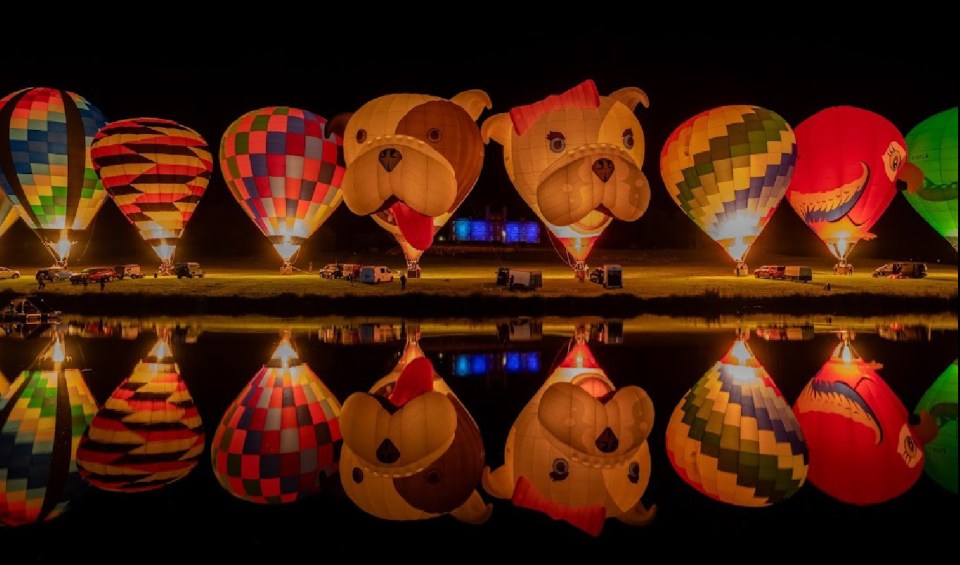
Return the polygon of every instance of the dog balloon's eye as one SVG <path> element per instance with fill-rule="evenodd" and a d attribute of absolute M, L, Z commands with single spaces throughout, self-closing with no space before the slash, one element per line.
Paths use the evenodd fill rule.
<path fill-rule="evenodd" d="M 442 139 L 442 135 L 441 131 L 437 128 L 430 128 L 427 132 L 427 138 L 430 142 L 434 143 L 438 143 Z"/>
<path fill-rule="evenodd" d="M 367 133 L 365 129 L 358 129 L 356 136 L 357 143 L 361 143 L 361 144 L 365 142 L 367 138 Z"/>
<path fill-rule="evenodd" d="M 432 468 L 427 471 L 426 477 L 426 482 L 430 485 L 438 485 L 441 481 L 441 476 L 440 471 L 434 468 Z"/>
<path fill-rule="evenodd" d="M 634 146 L 634 135 L 631 128 L 630 130 L 629 128 L 623 131 L 622 137 L 622 141 L 624 146 L 627 150 L 631 150 Z"/>
<path fill-rule="evenodd" d="M 553 462 L 551 471 L 549 475 L 553 481 L 563 481 L 569 476 L 569 464 L 567 460 L 562 458 L 556 458 Z"/>
<path fill-rule="evenodd" d="M 552 152 L 558 153 L 562 152 L 565 148 L 566 144 L 565 137 L 562 133 L 558 132 L 549 132 L 547 136 L 548 144 L 549 147 Z"/>
<path fill-rule="evenodd" d="M 629 465 L 628 472 L 628 479 L 631 483 L 635 484 L 639 482 L 640 476 L 640 470 L 638 462 L 634 461 Z"/>

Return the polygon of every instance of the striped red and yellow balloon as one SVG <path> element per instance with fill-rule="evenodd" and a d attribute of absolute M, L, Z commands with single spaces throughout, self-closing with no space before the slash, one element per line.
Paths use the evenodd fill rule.
<path fill-rule="evenodd" d="M 228 127 L 222 138 L 219 155 L 222 173 L 231 192 L 246 213 L 273 245 L 285 261 L 291 260 L 300 247 L 341 204 L 343 197 L 339 188 L 344 176 L 342 142 L 337 136 L 324 134 L 325 119 L 309 111 L 277 105 L 252 111 L 240 117 Z"/>
<path fill-rule="evenodd" d="M 43 239 L 57 259 L 67 259 L 72 242 L 78 234 L 87 228 L 107 196 L 93 169 L 90 158 L 90 146 L 96 133 L 106 122 L 102 113 L 82 96 L 71 92 L 49 88 L 28 88 L 9 94 L 0 101 L 0 186 L 16 208 L 21 218 Z"/>
<path fill-rule="evenodd" d="M 212 156 L 205 140 L 194 130 L 170 120 L 154 118 L 136 118 L 111 123 L 100 130 L 94 139 L 91 148 L 92 163 L 103 185 L 122 213 L 138 230 L 142 237 L 154 250 L 163 262 L 171 261 L 178 240 L 181 236 L 208 184 L 213 168 Z"/>

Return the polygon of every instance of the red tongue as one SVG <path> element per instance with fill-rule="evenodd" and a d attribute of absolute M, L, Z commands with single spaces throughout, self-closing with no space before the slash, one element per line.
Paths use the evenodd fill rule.
<path fill-rule="evenodd" d="M 574 507 L 566 506 L 550 500 L 539 493 L 534 485 L 522 475 L 517 481 L 512 498 L 513 505 L 542 512 L 556 520 L 562 520 L 595 537 L 599 536 L 603 528 L 605 517 L 605 508 L 601 506 L 586 506 Z"/>
<path fill-rule="evenodd" d="M 433 390 L 433 369 L 432 364 L 426 357 L 420 357 L 407 364 L 397 381 L 394 389 L 388 398 L 393 405 L 400 407 L 410 400 L 422 394 Z"/>
<path fill-rule="evenodd" d="M 415 248 L 422 251 L 427 250 L 432 245 L 434 233 L 433 228 L 433 217 L 424 215 L 412 209 L 402 202 L 397 201 L 390 208 L 397 226 L 408 243 Z"/>

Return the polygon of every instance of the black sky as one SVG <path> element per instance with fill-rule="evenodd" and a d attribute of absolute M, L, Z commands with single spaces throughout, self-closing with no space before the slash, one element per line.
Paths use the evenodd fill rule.
<path fill-rule="evenodd" d="M 199 58 L 193 49 L 171 49 L 165 45 L 139 45 L 132 60 L 122 54 L 122 41 L 105 50 L 95 41 L 86 49 L 1 55 L 0 95 L 28 86 L 49 86 L 78 92 L 102 110 L 110 120 L 146 116 L 173 119 L 200 131 L 216 154 L 223 131 L 236 118 L 250 110 L 269 105 L 290 105 L 308 109 L 325 117 L 354 110 L 376 96 L 396 92 L 419 92 L 448 97 L 464 89 L 479 88 L 489 92 L 496 113 L 560 92 L 590 77 L 604 94 L 625 86 L 638 86 L 648 93 L 652 107 L 637 112 L 648 142 L 644 170 L 652 183 L 653 196 L 649 213 L 634 223 L 615 222 L 604 238 L 608 247 L 685 248 L 697 243 L 709 248 L 709 241 L 666 195 L 659 173 L 659 151 L 671 130 L 695 113 L 724 104 L 748 103 L 775 110 L 794 126 L 822 108 L 835 105 L 856 105 L 888 117 L 905 135 L 917 122 L 958 103 L 953 50 L 927 43 L 922 49 L 895 47 L 881 39 L 851 41 L 842 36 L 806 46 L 759 36 L 678 45 L 626 37 L 571 45 L 561 37 L 548 37 L 514 46 L 504 46 L 496 33 L 481 41 L 449 43 L 446 39 L 386 42 L 379 49 L 355 50 L 317 39 L 316 45 L 288 47 L 279 41 L 256 46 L 231 44 L 227 38 L 213 53 Z M 180 246 L 179 257 L 272 257 L 272 249 L 231 198 L 217 169 Z M 898 196 L 874 230 L 879 240 L 863 244 L 860 254 L 881 257 L 957 261 L 954 251 Z M 304 247 L 305 257 L 318 257 L 330 250 L 389 245 L 390 239 L 369 219 L 356 217 L 343 205 Z M 109 201 L 97 217 L 86 261 L 114 261 L 126 256 L 153 263 L 150 251 Z M 534 216 L 516 195 L 504 171 L 501 150 L 496 144 L 488 147 L 484 169 L 477 184 L 457 215 L 480 216 L 486 205 L 507 206 L 511 217 Z M 755 247 L 754 253 L 823 254 L 822 244 L 784 202 Z M 45 261 L 36 238 L 20 224 L 0 244 L 0 263 Z"/>

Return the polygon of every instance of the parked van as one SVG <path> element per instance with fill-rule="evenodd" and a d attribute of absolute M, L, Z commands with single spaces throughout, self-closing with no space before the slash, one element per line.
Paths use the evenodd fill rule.
<path fill-rule="evenodd" d="M 508 287 L 511 290 L 534 290 L 543 286 L 542 279 L 542 271 L 525 270 L 511 269 L 509 274 Z"/>
<path fill-rule="evenodd" d="M 813 278 L 812 273 L 812 268 L 805 266 L 785 266 L 783 273 L 782 278 L 786 280 L 805 282 L 812 281 Z"/>
<path fill-rule="evenodd" d="M 378 284 L 382 282 L 392 282 L 394 278 L 393 274 L 389 268 L 385 266 L 363 266 L 360 271 L 359 280 L 361 283 L 372 284 Z"/>
<path fill-rule="evenodd" d="M 121 280 L 125 278 L 137 279 L 145 277 L 139 264 L 127 264 L 125 265 L 120 265 L 114 268 L 117 278 Z"/>
<path fill-rule="evenodd" d="M 925 263 L 913 262 L 897 262 L 886 264 L 876 269 L 873 274 L 874 277 L 903 278 L 923 278 L 927 276 L 927 271 Z"/>
<path fill-rule="evenodd" d="M 181 262 L 174 265 L 174 272 L 178 278 L 204 278 L 204 273 L 201 268 L 199 263 L 195 262 Z"/>

